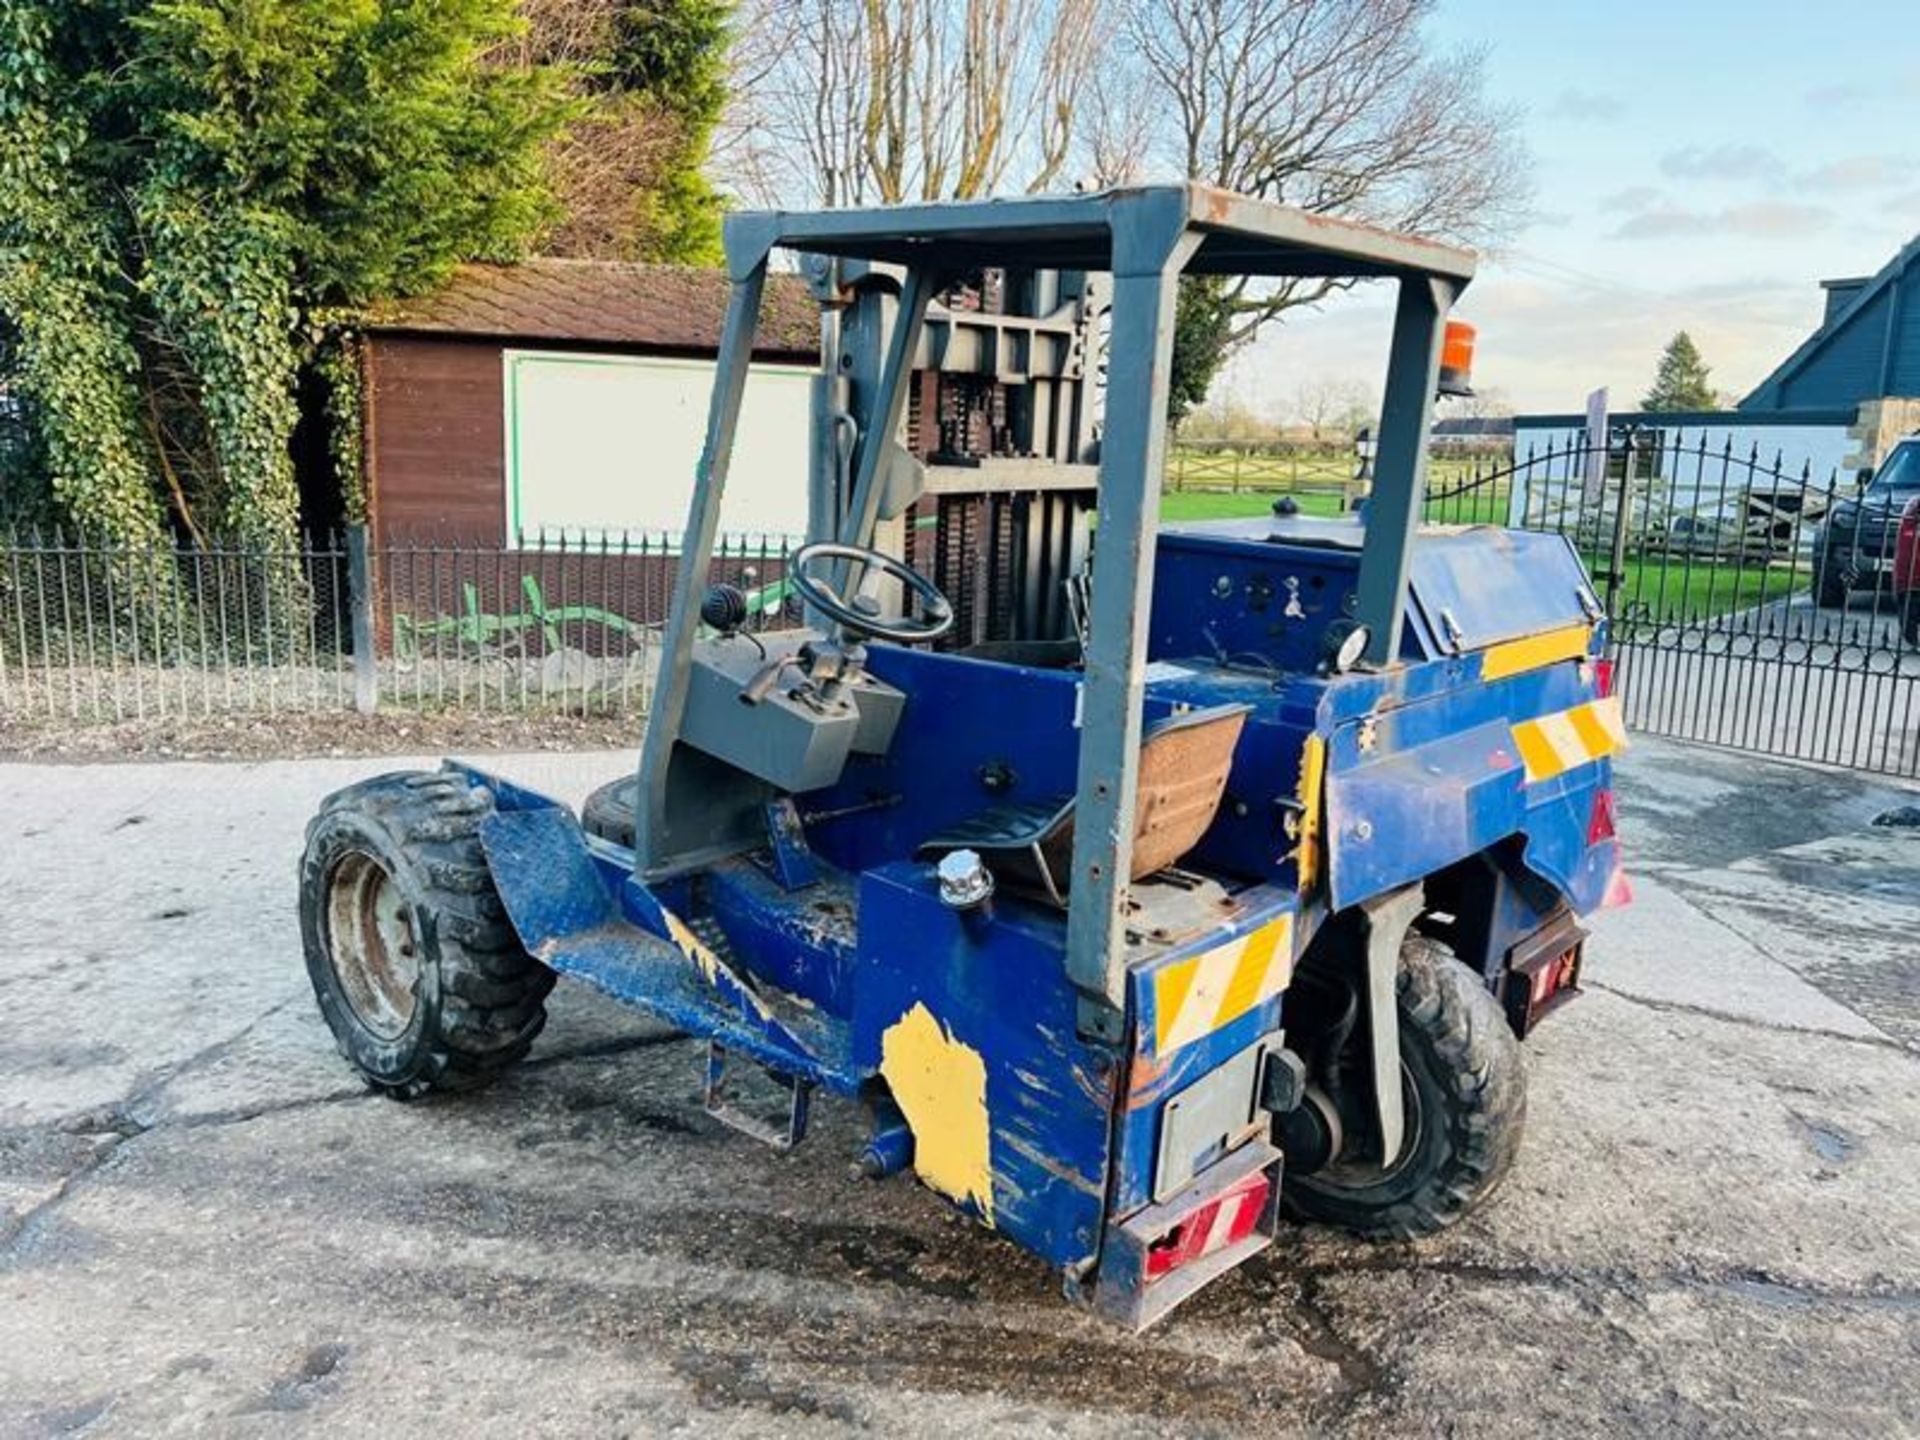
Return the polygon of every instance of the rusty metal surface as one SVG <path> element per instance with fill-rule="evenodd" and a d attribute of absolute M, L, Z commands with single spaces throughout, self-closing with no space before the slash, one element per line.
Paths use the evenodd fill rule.
<path fill-rule="evenodd" d="M 1235 746 L 1243 730 L 1248 713 L 1245 707 L 1237 706 L 1175 718 L 1153 732 L 1142 746 L 1138 781 L 1136 829 L 1130 878 L 1136 881 L 1173 865 L 1192 850 L 1214 819 L 1226 786 Z"/>

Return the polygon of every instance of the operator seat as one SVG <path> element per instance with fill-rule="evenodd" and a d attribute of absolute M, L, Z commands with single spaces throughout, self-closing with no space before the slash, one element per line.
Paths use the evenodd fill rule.
<path fill-rule="evenodd" d="M 1155 724 L 1144 739 L 1139 759 L 1136 813 L 1130 883 L 1174 865 L 1194 847 L 1212 822 L 1224 795 L 1234 749 L 1251 706 L 1230 704 L 1176 713 Z M 1010 801 L 989 808 L 921 844 L 915 858 L 933 860 L 964 848 L 979 853 L 999 882 L 1063 908 L 1067 905 L 1076 800 L 1068 795 L 1040 801 Z"/>

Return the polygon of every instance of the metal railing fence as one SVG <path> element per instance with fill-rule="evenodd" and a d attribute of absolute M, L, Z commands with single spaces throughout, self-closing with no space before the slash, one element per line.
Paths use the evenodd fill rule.
<path fill-rule="evenodd" d="M 1602 596 L 1627 724 L 1640 732 L 1920 779 L 1920 591 L 1896 592 L 1892 563 L 1903 504 L 1886 504 L 1837 471 L 1822 474 L 1750 445 L 1637 429 L 1594 447 L 1579 438 L 1526 450 L 1512 461 L 1428 492 L 1428 519 L 1486 521 L 1563 535 L 1582 557 Z"/>
<path fill-rule="evenodd" d="M 370 538 L 359 528 L 275 550 L 220 541 L 203 547 L 112 545 L 54 530 L 0 530 L 0 719 L 57 723 L 385 707 L 645 714 L 679 559 L 679 537 L 665 533 L 520 537 L 508 545 L 437 536 Z M 1895 594 L 1891 563 L 1897 516 L 1867 505 L 1852 480 L 1724 444 L 1639 431 L 1594 448 L 1579 439 L 1500 457 L 1432 465 L 1424 515 L 1430 524 L 1499 524 L 1563 535 L 1588 565 L 1607 615 L 1629 726 L 1648 732 L 1904 776 L 1920 776 L 1920 592 Z M 711 577 L 740 585 L 762 627 L 799 617 L 783 575 L 793 536 L 731 536 L 720 545 Z"/>
<path fill-rule="evenodd" d="M 359 527 L 277 548 L 217 540 L 202 546 L 126 545 L 53 529 L 0 529 L 0 720 L 83 723 L 400 706 L 610 714 L 645 713 L 679 560 L 679 537 L 662 532 L 523 537 L 506 546 L 447 536 L 370 537 Z M 747 591 L 752 627 L 765 627 L 797 613 L 784 578 L 785 560 L 799 540 L 777 535 L 734 535 L 722 539 L 710 573 Z"/>

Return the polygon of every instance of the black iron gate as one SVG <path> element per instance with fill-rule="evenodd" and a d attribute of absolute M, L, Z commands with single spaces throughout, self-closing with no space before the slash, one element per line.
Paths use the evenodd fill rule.
<path fill-rule="evenodd" d="M 1840 473 L 1818 477 L 1751 450 L 1638 428 L 1615 435 L 1604 449 L 1579 440 L 1530 451 L 1431 491 L 1427 518 L 1434 523 L 1498 523 L 1564 534 L 1580 553 L 1607 601 L 1617 679 L 1628 725 L 1649 733 L 1906 777 L 1920 777 L 1920 601 L 1894 593 L 1891 568 L 1902 515 Z"/>

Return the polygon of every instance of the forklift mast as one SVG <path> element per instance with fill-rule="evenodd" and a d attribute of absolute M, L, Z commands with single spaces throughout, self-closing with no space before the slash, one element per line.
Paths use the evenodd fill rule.
<path fill-rule="evenodd" d="M 936 649 L 969 649 L 985 644 L 1065 641 L 1075 632 L 1066 582 L 1085 567 L 1098 484 L 1096 358 L 1111 293 L 1105 274 L 985 265 L 952 278 L 929 303 L 907 393 L 896 482 L 881 509 L 874 545 L 929 576 L 953 603 L 957 621 Z M 809 540 L 857 542 L 846 531 L 852 451 L 872 431 L 879 395 L 879 361 L 899 312 L 899 268 L 815 256 L 807 274 L 822 309 L 822 369 L 814 391 Z"/>

